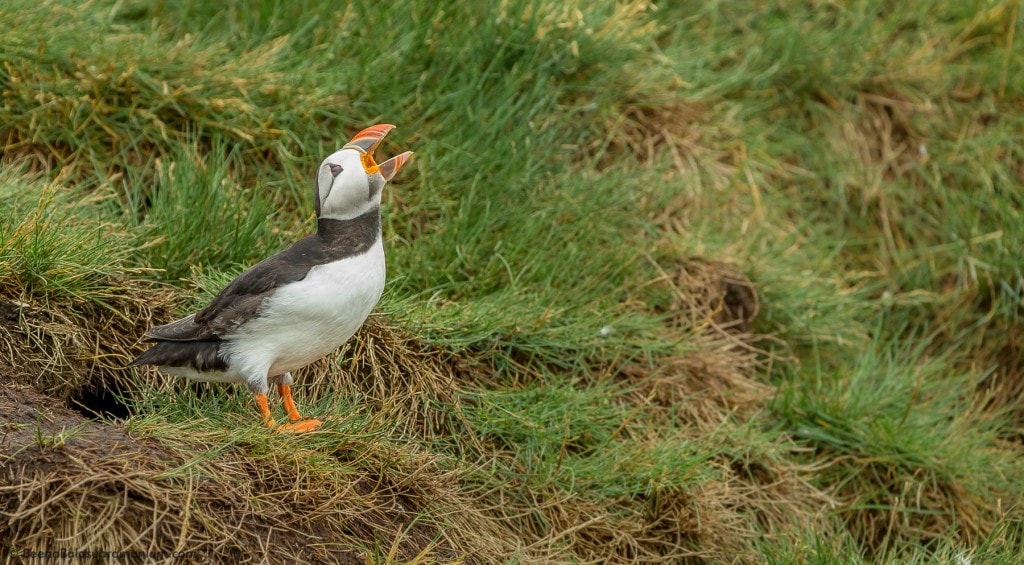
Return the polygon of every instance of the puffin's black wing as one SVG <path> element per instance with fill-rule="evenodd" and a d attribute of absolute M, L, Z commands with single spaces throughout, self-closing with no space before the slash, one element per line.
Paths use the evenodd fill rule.
<path fill-rule="evenodd" d="M 304 279 L 313 267 L 364 253 L 376 243 L 380 236 L 379 210 L 375 208 L 365 214 L 349 220 L 319 219 L 317 234 L 305 237 L 279 253 L 264 260 L 248 269 L 230 283 L 202 310 L 179 320 L 151 329 L 145 336 L 158 342 L 130 365 L 146 365 L 187 366 L 199 371 L 227 369 L 227 364 L 221 355 L 220 347 L 240 326 L 260 315 L 265 301 L 281 286 Z"/>
<path fill-rule="evenodd" d="M 308 236 L 282 251 L 249 268 L 229 284 L 204 308 L 195 314 L 193 323 L 206 329 L 206 333 L 219 336 L 228 335 L 240 326 L 256 317 L 260 314 L 265 299 L 269 297 L 280 287 L 303 279 L 312 267 L 324 262 L 321 247 L 316 240 L 316 236 Z"/>
<path fill-rule="evenodd" d="M 281 286 L 304 278 L 312 266 L 318 263 L 317 244 L 311 235 L 279 253 L 251 267 L 227 286 L 201 311 L 164 325 L 155 327 L 146 333 L 146 337 L 158 342 L 132 362 L 131 366 L 154 365 L 191 368 L 199 372 L 225 370 L 229 365 L 221 354 L 221 345 L 240 326 L 260 314 L 263 302 Z"/>
<path fill-rule="evenodd" d="M 228 335 L 241 325 L 259 315 L 264 301 L 280 287 L 303 279 L 313 267 L 364 253 L 372 247 L 380 236 L 380 224 L 379 209 L 375 207 L 361 216 L 347 220 L 319 219 L 317 234 L 304 238 L 277 254 L 266 259 L 250 268 L 224 288 L 207 306 L 195 315 L 193 323 L 206 327 L 210 333 L 219 336 Z"/>
<path fill-rule="evenodd" d="M 198 312 L 164 325 L 157 326 L 147 331 L 146 337 L 152 340 L 180 342 L 220 340 L 241 325 L 259 315 L 262 302 L 282 285 L 302 279 L 314 263 L 307 260 L 309 253 L 302 251 L 308 244 L 306 238 L 277 254 L 249 268 L 225 287 L 208 305 Z"/>

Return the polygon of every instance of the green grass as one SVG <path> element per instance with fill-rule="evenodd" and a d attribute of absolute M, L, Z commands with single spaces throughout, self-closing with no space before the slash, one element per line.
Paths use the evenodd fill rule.
<path fill-rule="evenodd" d="M 681 436 L 644 437 L 650 423 L 639 420 L 637 412 L 616 401 L 616 391 L 601 387 L 581 389 L 570 384 L 553 384 L 548 386 L 488 392 L 473 400 L 467 416 L 472 430 L 485 442 L 494 442 L 499 449 L 515 452 L 517 464 L 507 477 L 489 477 L 489 482 L 522 482 L 524 489 L 541 489 L 548 487 L 598 500 L 612 500 L 700 482 L 703 462 L 716 453 Z"/>
<path fill-rule="evenodd" d="M 163 161 L 158 164 L 150 194 L 145 201 L 132 203 L 131 216 L 141 219 L 135 227 L 141 256 L 138 261 L 161 270 L 161 278 L 176 280 L 188 274 L 191 268 L 218 265 L 251 264 L 261 259 L 261 250 L 284 247 L 283 236 L 275 237 L 272 227 L 276 215 L 273 200 L 265 195 L 278 183 L 268 179 L 261 182 L 261 186 L 237 186 L 231 173 L 233 157 L 224 141 L 216 138 L 209 159 L 200 156 L 197 145 L 186 145 L 174 151 Z M 210 225 L 218 225 L 218 230 L 209 230 Z"/>
<path fill-rule="evenodd" d="M 926 562 L 968 555 L 1000 562 L 1024 550 L 1021 540 L 1024 420 L 1021 363 L 1024 316 L 1024 64 L 1019 3 L 954 1 L 773 4 L 750 0 L 716 3 L 515 0 L 480 3 L 265 1 L 222 7 L 200 2 L 12 3 L 0 11 L 0 88 L 4 171 L 0 178 L 0 292 L 52 304 L 111 303 L 127 282 L 169 285 L 175 305 L 199 305 L 242 269 L 313 229 L 310 173 L 322 157 L 368 123 L 398 124 L 380 153 L 417 152 L 384 196 L 389 283 L 378 312 L 420 348 L 465 361 L 467 378 L 443 396 L 414 389 L 443 413 L 449 427 L 427 433 L 401 420 L 409 415 L 364 390 L 333 390 L 342 401 L 314 406 L 356 422 L 338 432 L 356 453 L 377 442 L 423 454 L 460 479 L 462 502 L 477 500 L 515 541 L 502 546 L 511 559 L 586 560 L 605 554 L 647 560 L 693 552 L 711 560 L 754 555 L 779 562 Z M 232 449 L 272 460 L 284 447 L 222 414 L 252 414 L 244 395 L 213 387 L 200 399 L 140 396 L 130 427 L 159 437 L 156 417 L 182 433 L 233 428 Z M 727 263 L 752 281 L 761 299 L 751 333 L 721 330 L 721 274 L 685 279 L 696 259 Z M 776 392 L 746 404 L 737 384 L 745 378 Z M 314 465 L 338 434 L 322 445 L 308 439 L 300 464 Z M 782 518 L 789 502 L 810 520 Z M 390 548 L 365 548 L 384 561 Z"/>
<path fill-rule="evenodd" d="M 806 441 L 825 457 L 844 462 L 822 473 L 856 502 L 844 510 L 855 533 L 881 547 L 890 547 L 892 535 L 927 539 L 927 533 L 946 529 L 970 531 L 972 523 L 957 523 L 965 516 L 992 514 L 986 521 L 994 523 L 1001 519 L 998 509 L 985 506 L 978 501 L 1001 498 L 1001 494 L 1012 491 L 1018 474 L 1017 465 L 999 452 L 1000 436 L 1007 417 L 1000 411 L 984 410 L 985 399 L 976 392 L 982 376 L 963 375 L 952 370 L 948 355 L 926 355 L 927 337 L 910 336 L 915 343 L 874 343 L 849 366 L 805 368 L 803 374 L 793 376 L 784 386 L 777 407 L 795 438 Z M 878 532 L 872 513 L 884 512 L 903 530 Z"/>
<path fill-rule="evenodd" d="M 68 193 L 57 183 L 27 175 L 14 163 L 0 177 L 0 286 L 6 294 L 57 300 L 69 300 L 106 305 L 117 295 L 115 285 L 129 275 L 141 276 L 145 268 L 130 263 L 133 248 L 125 226 L 103 220 L 97 209 L 99 205 L 87 196 Z"/>

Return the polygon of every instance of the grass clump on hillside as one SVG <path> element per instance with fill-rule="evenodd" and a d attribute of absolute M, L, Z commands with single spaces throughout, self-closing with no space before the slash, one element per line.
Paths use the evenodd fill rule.
<path fill-rule="evenodd" d="M 1002 453 L 1001 427 L 1006 423 L 1005 413 L 984 410 L 986 395 L 978 395 L 977 384 L 981 378 L 950 372 L 948 356 L 928 356 L 921 345 L 901 351 L 896 344 L 876 342 L 852 365 L 804 369 L 810 373 L 786 387 L 779 407 L 797 439 L 806 440 L 821 453 L 844 463 L 822 472 L 839 486 L 837 494 L 856 501 L 843 510 L 849 529 L 877 547 L 890 547 L 892 535 L 926 540 L 936 532 L 955 531 L 969 540 L 985 535 L 979 525 L 1000 522 L 1002 509 L 985 501 L 1012 499 L 1017 466 Z"/>
<path fill-rule="evenodd" d="M 126 268 L 132 249 L 121 241 L 125 234 L 121 227 L 88 213 L 98 207 L 84 196 L 68 194 L 61 186 L 41 178 L 20 173 L 14 165 L 0 180 L 0 286 L 9 294 L 86 302 L 104 305 L 115 299 L 116 291 L 110 281 L 127 276 Z"/>
<path fill-rule="evenodd" d="M 779 7 L 751 1 L 715 4 L 517 0 L 479 4 L 266 2 L 240 7 L 199 3 L 16 3 L 1 10 L 0 139 L 0 237 L 0 375 L 42 390 L 16 389 L 34 399 L 7 424 L 20 432 L 0 440 L 1 488 L 20 504 L 4 507 L 6 550 L 34 547 L 66 500 L 104 501 L 110 490 L 133 489 L 134 502 L 118 508 L 88 505 L 105 520 L 66 536 L 68 546 L 203 548 L 204 557 L 283 557 L 318 536 L 316 558 L 356 561 L 626 561 L 925 562 L 963 557 L 1009 562 L 1021 552 L 1022 325 L 1024 290 L 1024 134 L 1020 12 L 1016 2 L 862 2 Z M 245 392 L 124 370 L 147 326 L 202 304 L 242 269 L 313 229 L 310 170 L 352 133 L 377 121 L 399 124 L 381 151 L 410 148 L 418 154 L 384 196 L 389 283 L 377 315 L 343 351 L 297 374 L 301 401 L 330 422 L 322 435 L 285 439 L 261 429 Z M 42 464 L 95 451 L 108 482 L 82 484 L 86 466 Z M 49 397 L 104 413 L 102 422 L 43 406 Z M 227 524 L 253 526 L 226 542 Z M 126 453 L 107 444 L 130 431 Z M 46 499 L 36 487 L 45 482 L 62 495 Z"/>

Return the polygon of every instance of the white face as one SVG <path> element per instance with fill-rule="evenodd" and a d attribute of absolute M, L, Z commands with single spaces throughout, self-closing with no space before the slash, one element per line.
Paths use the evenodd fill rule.
<path fill-rule="evenodd" d="M 380 205 L 382 190 L 386 182 L 379 170 L 369 175 L 364 167 L 363 154 L 356 149 L 346 148 L 338 151 L 327 157 L 322 163 L 317 173 L 316 182 L 317 213 L 319 218 L 342 219 L 349 219 L 357 217 Z"/>

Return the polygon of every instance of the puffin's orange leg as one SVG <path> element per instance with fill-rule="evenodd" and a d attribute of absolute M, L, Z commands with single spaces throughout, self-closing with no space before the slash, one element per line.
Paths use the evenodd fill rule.
<path fill-rule="evenodd" d="M 291 394 L 290 385 L 284 384 L 278 384 L 277 388 L 289 417 L 290 423 L 281 425 L 280 430 L 295 432 L 303 432 L 310 431 L 319 427 L 322 423 L 321 421 L 312 419 L 303 420 L 296 407 L 293 398 Z"/>
<path fill-rule="evenodd" d="M 268 397 L 264 394 L 255 394 L 254 396 L 262 418 L 264 423 L 268 427 L 273 427 L 276 423 L 271 416 L 271 412 L 268 403 Z"/>
<path fill-rule="evenodd" d="M 293 422 L 301 420 L 301 416 L 298 412 L 291 393 L 290 385 L 286 384 L 277 384 L 277 390 L 282 399 L 285 408 L 289 418 Z"/>

